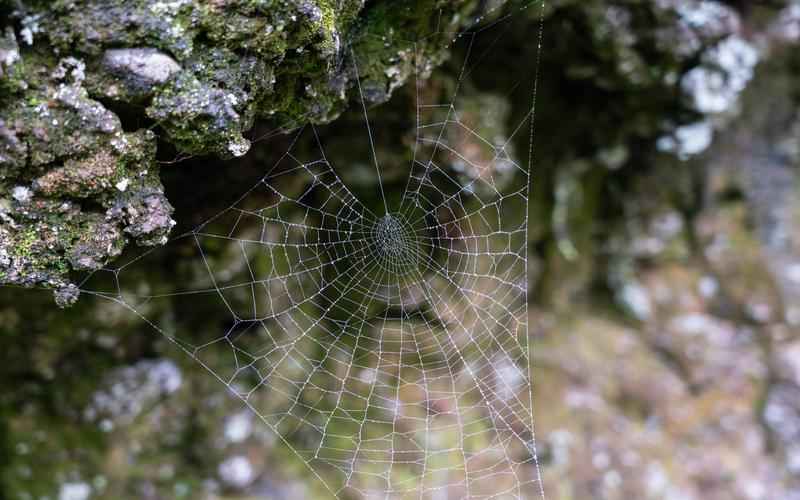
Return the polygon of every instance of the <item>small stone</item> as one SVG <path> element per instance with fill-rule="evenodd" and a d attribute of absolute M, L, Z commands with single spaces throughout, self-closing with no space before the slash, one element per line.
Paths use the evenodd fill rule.
<path fill-rule="evenodd" d="M 113 73 L 122 78 L 124 85 L 131 91 L 137 93 L 147 93 L 153 86 L 164 83 L 169 80 L 171 76 L 181 70 L 180 65 L 168 55 L 152 48 L 131 48 L 127 49 L 110 49 L 104 53 L 103 64 Z"/>

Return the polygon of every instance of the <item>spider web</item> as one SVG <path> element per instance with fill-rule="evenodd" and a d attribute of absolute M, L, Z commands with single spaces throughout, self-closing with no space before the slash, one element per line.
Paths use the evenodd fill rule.
<path fill-rule="evenodd" d="M 149 269 L 153 251 L 135 257 L 118 267 L 95 272 L 81 287 L 82 292 L 111 300 L 137 315 L 203 366 L 235 395 L 300 458 L 333 496 L 340 498 L 544 498 L 535 445 L 527 320 L 527 217 L 530 170 L 516 159 L 511 142 L 520 133 L 529 133 L 528 166 L 533 152 L 533 106 L 507 138 L 483 137 L 473 112 L 464 112 L 458 93 L 472 69 L 491 53 L 473 54 L 474 41 L 507 19 L 506 15 L 487 24 L 478 19 L 472 29 L 452 35 L 465 54 L 450 101 L 445 103 L 426 102 L 424 79 L 416 80 L 416 135 L 404 190 L 383 188 L 385 168 L 376 147 L 360 78 L 356 75 L 365 139 L 369 142 L 379 204 L 364 202 L 337 173 L 347 168 L 329 158 L 316 127 L 308 124 L 295 132 L 290 146 L 259 182 L 224 211 L 170 243 L 194 247 L 194 256 L 180 256 L 197 267 L 191 282 L 168 289 L 142 282 L 138 269 Z M 222 327 L 183 331 L 158 302 L 170 301 L 170 309 L 203 317 L 209 308 L 222 309 L 231 320 Z M 360 65 L 352 51 L 348 54 L 357 74 Z M 524 11 L 537 1 L 516 8 Z"/>

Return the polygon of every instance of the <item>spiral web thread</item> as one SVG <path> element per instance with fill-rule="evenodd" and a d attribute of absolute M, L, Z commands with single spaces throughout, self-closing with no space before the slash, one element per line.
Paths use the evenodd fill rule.
<path fill-rule="evenodd" d="M 248 406 L 312 471 L 334 497 L 346 498 L 544 498 L 535 446 L 527 321 L 527 219 L 529 170 L 511 158 L 511 140 L 528 124 L 533 143 L 533 108 L 503 142 L 481 136 L 461 112 L 457 94 L 474 61 L 488 54 L 472 54 L 473 41 L 493 25 L 453 35 L 467 47 L 452 102 L 438 105 L 424 102 L 417 79 L 416 139 L 406 187 L 400 196 L 385 192 L 367 109 L 361 97 L 365 128 L 380 191 L 380 206 L 367 206 L 344 184 L 311 124 L 300 130 L 283 156 L 254 187 L 226 210 L 176 240 L 193 241 L 200 265 L 193 282 L 179 289 L 151 290 L 136 281 L 136 266 L 147 266 L 149 252 L 115 268 L 96 273 L 111 278 L 109 286 L 94 288 L 88 279 L 82 292 L 108 298 L 133 312 L 196 360 Z M 170 318 L 158 313 L 160 300 L 182 305 L 202 316 L 206 307 L 221 307 L 231 316 L 227 327 L 207 338 L 203 329 L 193 332 L 178 331 Z M 295 147 L 306 134 L 317 138 L 312 154 Z M 475 152 L 475 144 L 492 154 L 482 156 Z"/>

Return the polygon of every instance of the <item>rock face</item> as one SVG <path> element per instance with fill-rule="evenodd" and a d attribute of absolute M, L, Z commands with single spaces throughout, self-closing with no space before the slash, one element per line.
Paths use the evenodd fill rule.
<path fill-rule="evenodd" d="M 85 64 L 75 57 L 61 58 L 54 68 L 43 67 L 30 71 L 28 79 L 19 82 L 25 89 L 17 99 L 14 94 L 3 96 L 4 107 L 0 125 L 2 148 L 0 155 L 0 182 L 7 197 L 3 197 L 0 230 L 0 278 L 3 282 L 21 285 L 45 285 L 59 289 L 69 284 L 66 276 L 69 270 L 94 270 L 119 254 L 129 238 L 140 244 L 152 245 L 165 242 L 174 223 L 170 217 L 172 208 L 164 196 L 155 161 L 155 134 L 147 130 L 125 133 L 118 117 L 99 102 L 91 98 L 84 86 Z"/>
<path fill-rule="evenodd" d="M 449 37 L 444 32 L 414 44 L 419 33 L 429 34 L 434 11 L 446 22 L 441 28 L 457 29 L 473 2 L 412 1 L 375 3 L 367 8 L 362 0 L 338 2 L 300 0 L 228 1 L 85 0 L 46 2 L 33 1 L 0 3 L 4 21 L 0 38 L 0 275 L 0 284 L 41 285 L 58 289 L 69 285 L 69 271 L 96 270 L 118 255 L 130 240 L 142 245 L 163 244 L 173 225 L 171 205 L 164 195 L 156 159 L 157 139 L 186 155 L 213 154 L 226 158 L 243 156 L 251 146 L 245 134 L 259 118 L 287 130 L 308 122 L 324 123 L 333 119 L 344 109 L 356 74 L 360 75 L 365 97 L 371 102 L 382 102 L 417 69 L 425 73 L 445 59 Z"/>

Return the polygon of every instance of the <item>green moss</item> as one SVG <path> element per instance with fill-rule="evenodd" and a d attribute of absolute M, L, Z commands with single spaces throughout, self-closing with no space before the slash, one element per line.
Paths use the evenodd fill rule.
<path fill-rule="evenodd" d="M 35 230 L 32 229 L 25 232 L 17 239 L 16 244 L 12 249 L 13 254 L 17 257 L 26 257 L 31 255 L 32 249 L 37 240 L 37 235 Z"/>

